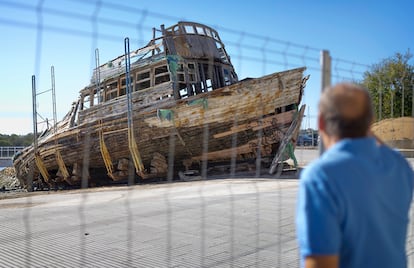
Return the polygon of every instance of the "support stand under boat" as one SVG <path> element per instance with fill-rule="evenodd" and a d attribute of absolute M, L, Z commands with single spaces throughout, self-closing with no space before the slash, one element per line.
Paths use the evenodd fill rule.
<path fill-rule="evenodd" d="M 281 161 L 288 144 L 292 142 L 292 139 L 297 132 L 302 120 L 305 108 L 305 105 L 303 105 L 296 115 L 290 126 L 281 141 L 278 150 L 273 159 L 271 165 L 269 169 L 269 174 L 273 175 L 274 173 L 276 178 L 278 177 L 282 174 L 283 170 L 283 162 Z"/>

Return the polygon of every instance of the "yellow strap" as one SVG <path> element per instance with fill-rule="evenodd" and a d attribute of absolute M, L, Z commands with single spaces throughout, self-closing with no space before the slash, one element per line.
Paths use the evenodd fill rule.
<path fill-rule="evenodd" d="M 109 151 L 105 143 L 103 135 L 102 126 L 102 122 L 101 124 L 101 130 L 99 131 L 100 147 L 100 151 L 109 177 L 114 178 L 113 175 L 113 166 L 112 161 L 110 156 Z"/>
<path fill-rule="evenodd" d="M 56 160 L 57 162 L 60 170 L 64 178 L 69 178 L 70 176 L 68 171 L 66 167 L 62 157 L 59 150 L 57 148 L 55 152 Z"/>
<path fill-rule="evenodd" d="M 129 129 L 128 130 L 128 136 L 129 144 L 129 148 L 134 164 L 135 168 L 137 172 L 142 172 L 144 171 L 144 167 L 141 158 L 136 141 L 134 135 L 132 131 L 133 128 Z"/>
<path fill-rule="evenodd" d="M 36 166 L 38 167 L 39 171 L 43 177 L 45 181 L 45 182 L 49 182 L 50 178 L 49 174 L 40 156 L 40 155 L 35 154 L 35 158 Z"/>

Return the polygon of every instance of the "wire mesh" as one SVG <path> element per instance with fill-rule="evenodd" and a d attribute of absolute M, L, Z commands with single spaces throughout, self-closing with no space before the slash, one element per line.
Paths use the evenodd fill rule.
<path fill-rule="evenodd" d="M 1 243 L 4 251 L 0 258 L 0 267 L 249 267 L 299 267 L 299 256 L 294 226 L 297 183 L 297 174 L 290 176 L 269 176 L 261 172 L 261 151 L 262 131 L 258 131 L 257 157 L 249 176 L 237 175 L 236 149 L 232 151 L 229 169 L 216 176 L 209 176 L 207 158 L 201 159 L 200 176 L 192 177 L 191 181 L 177 182 L 173 171 L 176 143 L 181 142 L 179 134 L 171 132 L 168 139 L 168 169 L 163 183 L 143 184 L 135 185 L 133 168 L 130 164 L 128 186 L 97 188 L 89 188 L 89 163 L 94 156 L 89 154 L 92 148 L 91 133 L 87 130 L 84 136 L 81 190 L 36 193 L 16 200 L 6 199 L 1 201 L 0 208 L 6 212 L 0 219 L 1 232 L 6 238 Z M 65 52 L 67 58 L 56 64 L 58 75 L 83 80 L 86 85 L 96 63 L 95 52 L 99 46 L 101 59 L 110 58 L 122 54 L 122 49 L 114 51 L 114 47 L 122 48 L 122 40 L 128 35 L 133 45 L 142 48 L 151 37 L 152 27 L 161 24 L 171 25 L 183 19 L 110 1 L 66 1 L 67 6 L 54 1 L 40 0 L 36 2 L 1 0 L 0 7 L 6 11 L 0 19 L 0 25 L 10 30 L 18 29 L 29 32 L 34 36 L 35 50 L 33 54 L 33 72 L 45 86 L 48 76 L 41 73 L 50 56 L 44 46 L 59 37 L 78 42 L 85 51 L 76 48 Z M 303 102 L 310 101 L 319 94 L 321 70 L 319 55 L 321 49 L 218 26 L 212 26 L 220 33 L 240 77 L 256 77 L 279 71 L 305 66 L 311 77 L 310 85 L 305 90 Z M 332 61 L 334 82 L 345 81 L 361 82 L 369 65 L 334 57 Z M 317 145 L 313 141 L 311 146 L 297 146 L 296 155 L 301 168 L 318 157 Z M 316 112 L 305 114 L 301 129 L 316 131 Z M 200 143 L 205 158 L 209 152 L 208 136 L 211 130 L 209 124 L 204 124 Z M 406 253 L 411 263 L 414 250 L 413 243 L 414 224 L 410 224 Z M 44 97 L 37 108 L 46 119 L 51 105 Z M 87 66 L 79 72 L 59 74 L 59 69 L 71 69 L 64 66 Z M 231 138 L 232 147 L 236 148 L 239 137 L 236 131 Z M 412 79 L 403 87 L 407 94 L 414 87 Z M 238 129 L 238 115 L 235 113 L 233 128 Z M 402 125 L 406 128 L 412 126 L 408 118 Z M 258 124 L 264 124 L 262 114 L 258 114 Z M 399 140 L 393 132 L 390 140 Z M 76 63 L 70 62 L 70 57 L 76 57 Z M 59 83 L 58 79 L 56 94 L 59 95 Z M 259 102 L 256 107 L 262 107 L 265 103 Z M 391 123 L 391 129 L 396 129 L 395 123 Z M 386 114 L 378 108 L 378 114 Z"/>

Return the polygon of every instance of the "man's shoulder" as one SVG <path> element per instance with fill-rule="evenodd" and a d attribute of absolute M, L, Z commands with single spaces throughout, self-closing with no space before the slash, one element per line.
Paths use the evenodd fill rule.
<path fill-rule="evenodd" d="M 328 176 L 329 171 L 332 167 L 336 167 L 337 169 L 339 165 L 343 158 L 343 156 L 337 155 L 333 156 L 331 152 L 329 152 L 329 155 L 323 155 L 318 159 L 314 161 L 304 168 L 304 169 L 301 174 L 300 179 L 304 180 L 305 181 L 313 181 L 322 180 Z M 324 153 L 327 154 L 328 152 Z"/>
<path fill-rule="evenodd" d="M 388 145 L 384 144 L 379 144 L 381 145 L 378 145 L 379 150 L 383 153 L 385 153 L 395 156 L 399 156 L 400 154 L 398 150 L 390 147 Z"/>
<path fill-rule="evenodd" d="M 397 149 L 391 148 L 385 145 L 380 145 L 379 148 L 381 155 L 386 161 L 390 161 L 390 164 L 398 165 L 402 167 L 409 168 L 411 171 L 412 169 L 412 168 L 407 160 Z"/>
<path fill-rule="evenodd" d="M 312 175 L 313 176 L 318 174 L 322 175 L 334 168 L 336 172 L 340 171 L 341 167 L 346 163 L 356 161 L 347 152 L 336 150 L 329 150 L 320 156 L 320 158 L 310 163 L 303 171 L 303 175 L 306 176 Z"/>

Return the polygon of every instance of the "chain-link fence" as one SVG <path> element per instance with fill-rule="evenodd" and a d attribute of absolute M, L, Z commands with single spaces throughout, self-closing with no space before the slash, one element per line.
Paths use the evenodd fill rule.
<path fill-rule="evenodd" d="M 210 66 L 211 61 L 198 63 L 200 76 L 205 76 L 200 85 L 188 83 L 180 87 L 180 77 L 198 76 L 193 64 L 180 65 L 180 59 L 169 58 L 166 66 L 177 73 L 171 87 L 177 86 L 181 99 L 189 107 L 196 105 L 199 118 L 180 122 L 179 111 L 168 106 L 157 109 L 156 119 L 139 112 L 152 127 L 164 126 L 153 132 L 146 132 L 133 118 L 138 112 L 134 105 L 150 113 L 145 103 L 151 95 L 114 105 L 120 99 L 145 89 L 151 78 L 148 87 L 162 91 L 155 81 L 162 81 L 165 71 L 160 64 L 150 71 L 133 73 L 134 59 L 128 70 L 129 53 L 147 58 L 140 53 L 153 53 L 148 61 L 162 62 L 152 57 L 165 46 L 171 52 L 173 47 L 157 43 L 159 31 L 173 35 L 176 30 L 167 28 L 184 19 L 118 3 L 99 1 L 73 1 L 62 7 L 58 1 L 1 1 L 0 6 L 4 10 L 0 26 L 8 32 L 19 32 L 19 44 L 30 41 L 32 50 L 28 52 L 24 63 L 15 62 L 10 65 L 28 90 L 24 107 L 33 107 L 34 131 L 45 139 L 34 147 L 33 156 L 23 160 L 17 175 L 25 174 L 29 187 L 50 189 L 29 194 L 22 198 L 2 200 L 0 221 L 2 238 L 1 267 L 299 267 L 299 258 L 294 224 L 297 184 L 297 171 L 318 157 L 317 143 L 316 110 L 319 93 L 323 85 L 344 81 L 362 82 L 371 66 L 333 56 L 327 65 L 321 65 L 322 49 L 213 25 L 198 25 L 186 30 L 215 40 L 214 47 L 222 41 L 225 47 L 218 56 L 223 72 L 215 72 Z M 225 132 L 213 123 L 215 115 L 209 118 L 205 109 L 214 109 L 214 100 L 194 98 L 198 91 L 220 88 L 213 82 L 222 75 L 224 87 L 236 77 L 225 63 L 231 61 L 239 80 L 250 88 L 255 86 L 248 77 L 271 76 L 268 82 L 277 81 L 279 87 L 287 91 L 290 87 L 283 71 L 306 67 L 303 77 L 310 75 L 309 81 L 300 80 L 299 86 L 306 82 L 301 102 L 307 104 L 302 121 L 294 119 L 299 107 L 289 105 L 269 116 L 257 111 L 266 109 L 265 96 L 257 98 L 251 111 L 255 116 L 255 121 L 242 121 L 238 118 L 249 115 L 244 110 L 232 116 Z M 385 80 L 379 76 L 363 82 L 371 89 L 370 81 L 379 81 L 377 119 L 391 119 L 378 125 L 378 131 L 387 142 L 409 154 L 413 148 L 414 124 L 409 116 L 413 84 L 412 70 Z M 294 121 L 306 132 L 312 131 L 312 146 L 297 146 L 294 154 L 288 150 L 292 140 L 283 137 L 294 136 Z M 160 154 L 153 154 L 146 163 L 146 145 L 134 146 L 144 136 L 164 136 L 157 141 Z M 271 168 L 279 151 L 273 149 L 269 137 L 275 138 L 293 163 L 278 161 L 277 171 L 271 176 L 266 168 Z M 89 117 L 112 112 L 117 108 L 124 117 L 92 124 Z M 115 64 L 119 64 L 122 76 L 97 77 Z M 203 122 L 186 133 L 181 133 L 177 124 L 192 125 L 191 120 Z M 164 176 L 153 178 L 140 169 L 141 161 L 147 170 L 164 171 Z M 100 180 L 90 180 L 93 176 L 118 183 L 118 187 L 100 187 Z M 411 261 L 413 251 L 412 238 L 414 227 L 410 225 L 407 252 Z M 158 102 L 167 101 L 172 96 L 166 91 L 156 97 Z M 33 74 L 32 95 L 28 86 L 31 76 L 21 77 L 24 72 Z M 276 122 L 285 122 L 269 134 L 267 128 Z M 242 98 L 218 104 L 233 107 Z M 94 175 L 90 169 L 96 163 L 103 163 Z M 117 148 L 131 154 L 127 162 Z M 124 37 L 129 37 L 132 50 L 128 52 Z M 187 148 L 189 144 L 199 148 L 196 154 Z M 181 162 L 176 155 L 191 154 Z M 59 124 L 56 114 L 67 116 Z M 71 158 L 82 160 L 68 166 Z M 81 114 L 77 108 L 95 112 Z M 75 185 L 71 191 L 60 190 L 71 185 Z M 85 122 L 84 129 L 78 130 L 81 120 Z M 223 141 L 215 145 L 212 136 Z M 292 114 L 277 117 L 290 109 Z M 390 106 L 385 105 L 391 97 L 394 103 Z M 125 78 L 130 70 L 132 82 Z M 47 165 L 55 166 L 53 175 Z M 397 113 L 403 118 L 391 120 Z M 45 150 L 48 134 L 50 145 Z M 192 51 L 190 47 L 176 50 Z M 70 150 L 62 149 L 65 142 Z M 272 78 L 274 72 L 282 72 Z M 217 150 L 221 146 L 229 150 Z M 66 127 L 67 132 L 58 132 Z"/>

